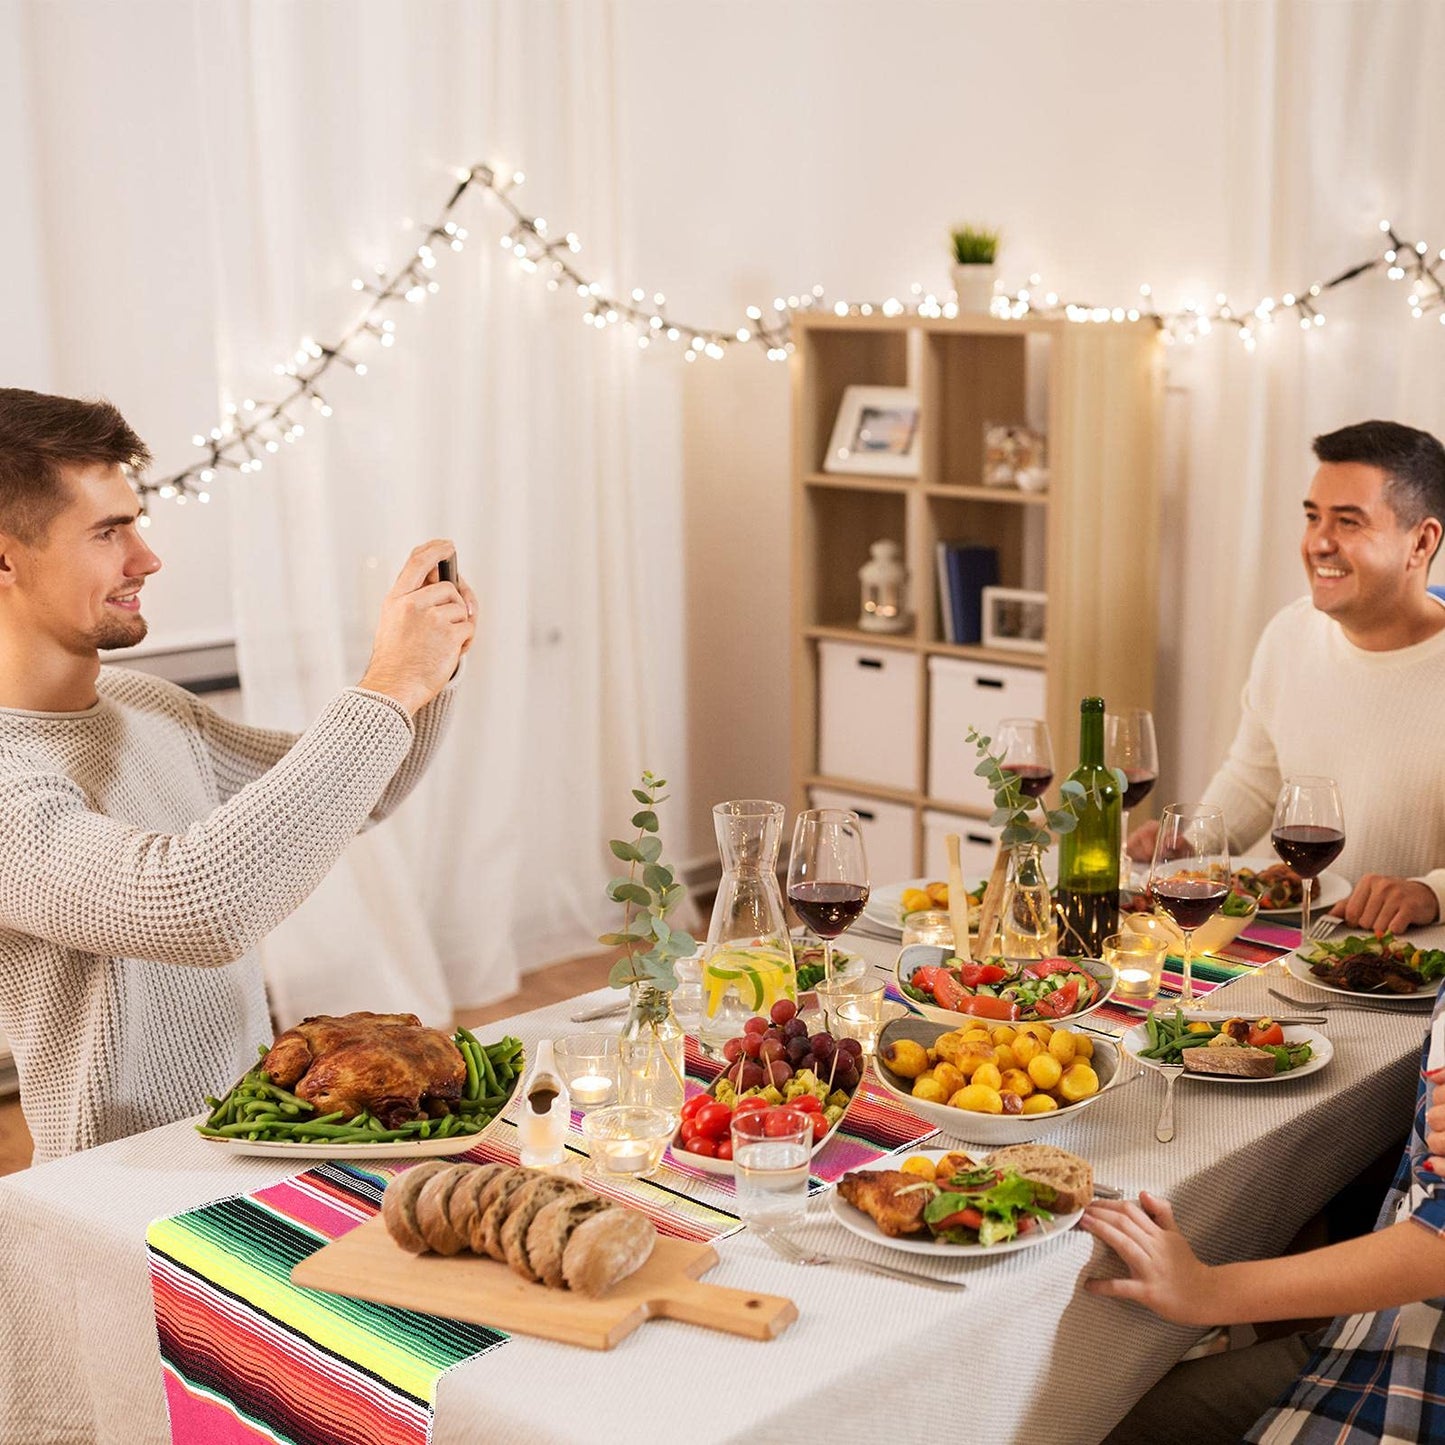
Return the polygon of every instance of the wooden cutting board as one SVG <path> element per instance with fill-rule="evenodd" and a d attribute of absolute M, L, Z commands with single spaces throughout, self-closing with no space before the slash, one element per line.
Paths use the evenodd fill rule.
<path fill-rule="evenodd" d="M 611 1349 L 648 1318 L 668 1318 L 761 1340 L 773 1339 L 798 1317 L 796 1307 L 790 1299 L 712 1285 L 697 1278 L 719 1262 L 711 1245 L 660 1237 L 645 1265 L 599 1300 L 529 1282 L 498 1261 L 465 1253 L 454 1257 L 409 1255 L 392 1241 L 379 1215 L 329 1244 L 295 1266 L 290 1279 L 295 1285 L 601 1350 Z"/>

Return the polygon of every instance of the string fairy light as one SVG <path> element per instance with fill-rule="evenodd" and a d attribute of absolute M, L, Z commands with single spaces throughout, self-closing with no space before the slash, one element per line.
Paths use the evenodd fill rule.
<path fill-rule="evenodd" d="M 273 367 L 282 389 L 277 398 L 226 403 L 218 424 L 191 438 L 203 457 L 189 466 L 160 479 L 133 478 L 147 526 L 151 499 L 208 502 L 212 485 L 224 470 L 246 475 L 261 471 L 269 458 L 304 437 L 308 421 L 333 415 L 321 383 L 340 369 L 365 377 L 372 348 L 392 348 L 397 337 L 392 311 L 423 303 L 441 289 L 435 273 L 442 253 L 462 251 L 470 235 L 452 216 L 468 193 L 480 192 L 505 211 L 511 222 L 499 241 L 524 273 L 541 275 L 549 292 L 571 292 L 581 300 L 583 322 L 601 331 L 619 327 L 633 335 L 640 350 L 662 343 L 681 349 L 686 361 L 721 360 L 735 347 L 762 350 L 770 361 L 785 361 L 794 351 L 793 316 L 799 312 L 868 318 L 954 318 L 960 314 L 956 300 L 913 284 L 905 300 L 892 295 L 881 301 L 829 300 L 823 286 L 773 299 L 770 308 L 748 306 L 744 324 L 724 329 L 686 324 L 669 316 L 665 295 L 638 287 L 617 295 L 586 275 L 577 259 L 582 245 L 575 232 L 558 232 L 519 205 L 514 194 L 526 177 L 518 170 L 479 165 L 457 171 L 455 184 L 437 218 L 424 228 L 421 242 L 393 269 L 377 264 L 371 277 L 355 277 L 351 289 L 368 299 L 351 325 L 328 345 L 305 335 L 291 357 Z M 1106 307 L 1064 300 L 1033 274 L 1025 288 L 995 296 L 990 311 L 1003 320 L 1036 316 L 1086 324 L 1151 323 L 1168 343 L 1192 344 L 1217 328 L 1232 328 L 1250 353 L 1262 331 L 1291 315 L 1309 332 L 1326 324 L 1319 302 L 1324 295 L 1383 266 L 1390 281 L 1411 281 L 1406 300 L 1416 320 L 1436 311 L 1445 325 L 1445 249 L 1432 256 L 1425 241 L 1404 241 L 1388 220 L 1379 222 L 1385 249 L 1330 279 L 1245 306 L 1233 306 L 1222 292 L 1207 306 L 1187 300 L 1177 312 L 1158 311 L 1149 285 L 1142 285 L 1134 305 Z"/>

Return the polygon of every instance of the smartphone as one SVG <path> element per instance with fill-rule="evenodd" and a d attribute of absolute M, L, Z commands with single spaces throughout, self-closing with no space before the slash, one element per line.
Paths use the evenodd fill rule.
<path fill-rule="evenodd" d="M 438 571 L 438 580 L 442 582 L 449 582 L 455 585 L 458 577 L 456 553 L 452 553 L 449 557 L 440 560 L 437 565 Z"/>

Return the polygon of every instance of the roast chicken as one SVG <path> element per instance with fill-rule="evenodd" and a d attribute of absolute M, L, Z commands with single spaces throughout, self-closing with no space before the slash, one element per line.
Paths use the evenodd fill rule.
<path fill-rule="evenodd" d="M 415 1015 L 354 1012 L 343 1016 L 311 1016 L 278 1037 L 260 1065 L 271 1082 L 290 1090 L 322 1114 L 340 1110 L 348 1119 L 368 1110 L 389 1129 L 423 1116 L 439 1117 L 460 1099 L 467 1069 L 459 1051 L 446 1033 L 423 1026 Z"/>

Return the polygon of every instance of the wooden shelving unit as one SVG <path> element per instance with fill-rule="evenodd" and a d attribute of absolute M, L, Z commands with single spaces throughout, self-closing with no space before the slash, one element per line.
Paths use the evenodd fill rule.
<path fill-rule="evenodd" d="M 1156 645 L 1158 491 L 1156 450 L 1161 387 L 1158 333 L 1148 323 L 1096 325 L 1044 320 L 796 316 L 793 363 L 793 806 L 806 807 L 815 788 L 909 808 L 912 813 L 912 873 L 940 866 L 923 854 L 925 810 L 978 819 L 988 811 L 930 791 L 929 756 L 936 726 L 955 732 L 962 753 L 968 717 L 932 718 L 928 660 L 935 657 L 1043 674 L 1044 696 L 1060 776 L 1075 764 L 1078 698 L 1100 693 L 1110 706 L 1153 706 Z M 907 787 L 827 774 L 820 765 L 819 645 L 831 642 L 916 655 L 917 768 Z M 935 548 L 940 540 L 965 540 L 997 548 L 1000 585 L 1045 591 L 1048 598 L 1047 648 L 1043 655 L 948 644 L 940 627 Z M 917 477 L 835 474 L 821 470 L 844 389 L 854 385 L 911 386 L 921 401 L 920 465 Z M 914 629 L 899 636 L 859 631 L 859 571 L 873 541 L 886 537 L 901 542 L 910 575 Z M 987 423 L 1022 423 L 1046 432 L 1051 482 L 1043 494 L 983 485 L 983 433 Z"/>

